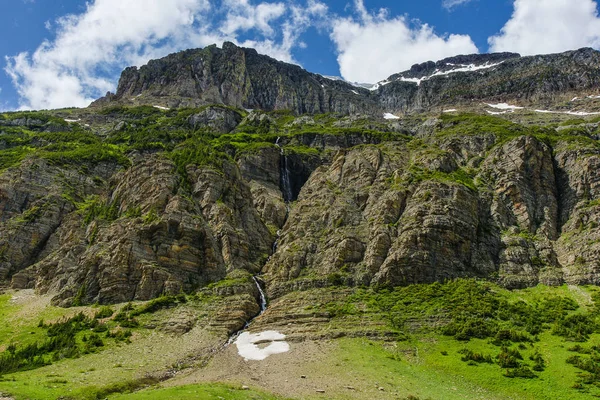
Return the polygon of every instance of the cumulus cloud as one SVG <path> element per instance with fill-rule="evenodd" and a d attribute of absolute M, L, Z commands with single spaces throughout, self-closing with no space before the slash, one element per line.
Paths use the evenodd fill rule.
<path fill-rule="evenodd" d="M 442 6 L 448 10 L 450 10 L 449 11 L 458 6 L 466 4 L 474 0 L 443 0 L 442 2 Z"/>
<path fill-rule="evenodd" d="M 387 9 L 381 9 L 375 13 L 371 13 L 366 9 L 362 0 L 355 0 L 356 17 L 337 18 L 333 23 L 333 29 L 331 37 L 337 47 L 340 70 L 343 77 L 348 80 L 358 82 L 377 82 L 393 74 L 410 68 L 413 64 L 429 60 L 437 60 L 458 54 L 477 53 L 478 49 L 472 40 L 468 35 L 438 35 L 431 26 L 415 21 L 411 21 L 405 16 L 390 17 Z"/>
<path fill-rule="evenodd" d="M 514 0 L 514 11 L 510 20 L 504 25 L 499 34 L 489 38 L 490 51 L 514 51 L 525 55 L 558 52 L 585 47 L 600 48 L 600 19 L 598 15 L 597 2 L 592 0 Z"/>
<path fill-rule="evenodd" d="M 328 14 L 328 7 L 317 0 L 308 0 L 306 6 L 294 5 L 289 6 L 286 13 L 287 18 L 285 22 L 280 25 L 281 31 L 281 38 L 279 41 L 268 38 L 260 40 L 254 40 L 250 39 L 239 43 L 241 46 L 254 48 L 260 53 L 269 55 L 279 60 L 287 62 L 295 63 L 292 53 L 293 48 L 297 47 L 301 48 L 305 48 L 306 44 L 300 40 L 300 37 L 305 30 L 311 26 L 315 26 L 319 27 L 324 25 Z"/>
<path fill-rule="evenodd" d="M 226 21 L 220 29 L 223 34 L 230 35 L 240 31 L 246 31 L 252 29 L 257 29 L 266 35 L 274 35 L 274 30 L 270 25 L 272 21 L 281 17 L 286 12 L 286 6 L 282 3 L 263 3 L 256 6 L 250 5 L 247 0 L 224 0 L 224 6 L 228 9 Z"/>
<path fill-rule="evenodd" d="M 5 69 L 12 79 L 20 97 L 20 107 L 37 109 L 73 106 L 87 106 L 91 101 L 115 87 L 118 74 L 123 67 L 130 65 L 141 65 L 154 58 L 158 58 L 182 49 L 204 46 L 229 40 L 245 46 L 254 47 L 259 51 L 285 61 L 294 61 L 291 52 L 294 47 L 300 45 L 299 36 L 327 7 L 316 0 L 307 0 L 305 6 L 266 2 L 254 3 L 250 0 L 223 0 L 218 8 L 210 0 L 96 0 L 87 4 L 86 10 L 80 14 L 63 16 L 47 26 L 57 35 L 53 41 L 44 41 L 32 55 L 26 52 L 6 58 L 7 65 Z M 241 39 L 244 35 L 251 36 L 253 40 Z"/>

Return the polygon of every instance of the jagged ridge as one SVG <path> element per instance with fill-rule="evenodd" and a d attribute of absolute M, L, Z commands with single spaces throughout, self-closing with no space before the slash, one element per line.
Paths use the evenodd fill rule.
<path fill-rule="evenodd" d="M 514 53 L 503 53 L 457 56 L 438 61 L 415 65 L 410 70 L 393 75 L 378 84 L 370 91 L 343 81 L 329 79 L 317 74 L 310 73 L 297 66 L 277 61 L 252 49 L 241 48 L 226 42 L 221 50 L 214 45 L 204 49 L 188 50 L 155 60 L 140 68 L 126 68 L 121 77 L 116 94 L 110 94 L 92 104 L 98 106 L 110 103 L 160 105 L 169 107 L 194 106 L 216 103 L 243 108 L 269 111 L 289 109 L 298 114 L 315 114 L 329 112 L 348 114 L 357 113 L 380 114 L 384 112 L 405 113 L 423 112 L 445 106 L 470 105 L 474 101 L 515 101 L 547 107 L 558 105 L 574 97 L 596 92 L 600 86 L 600 53 L 590 48 L 549 55 L 522 57 Z"/>

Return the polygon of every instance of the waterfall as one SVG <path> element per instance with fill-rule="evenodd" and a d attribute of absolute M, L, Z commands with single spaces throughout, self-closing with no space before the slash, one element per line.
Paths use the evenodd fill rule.
<path fill-rule="evenodd" d="M 280 165 L 280 186 L 282 191 L 284 202 L 287 204 L 293 200 L 293 195 L 290 177 L 290 173 L 287 158 L 284 151 L 283 147 L 279 144 L 280 138 L 279 136 L 274 144 L 280 149 L 281 158 Z"/>
<path fill-rule="evenodd" d="M 253 276 L 253 279 L 259 292 L 260 296 L 260 312 L 255 318 L 259 316 L 266 310 L 267 306 L 267 301 L 266 296 L 257 278 Z"/>
<path fill-rule="evenodd" d="M 243 328 L 231 334 L 227 341 L 223 344 L 222 348 L 225 348 L 230 345 L 234 343 L 237 339 L 244 331 L 248 329 L 252 321 L 262 315 L 266 311 L 267 307 L 267 302 L 266 295 L 259 282 L 256 276 L 252 276 L 253 280 L 259 292 L 260 300 L 260 310 L 258 314 L 253 317 L 244 324 Z"/>

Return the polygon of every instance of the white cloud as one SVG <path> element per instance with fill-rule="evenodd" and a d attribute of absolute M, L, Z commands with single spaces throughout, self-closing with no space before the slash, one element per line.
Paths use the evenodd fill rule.
<path fill-rule="evenodd" d="M 272 21 L 281 17 L 287 9 L 283 3 L 262 3 L 257 6 L 250 5 L 247 0 L 224 0 L 223 5 L 228 11 L 225 23 L 221 26 L 220 31 L 225 35 L 231 35 L 240 31 L 247 31 L 253 29 L 258 29 L 262 34 L 271 36 L 275 33 L 271 25 Z"/>
<path fill-rule="evenodd" d="M 456 7 L 462 5 L 466 4 L 474 0 L 443 0 L 442 2 L 442 6 L 448 10 L 451 10 Z"/>
<path fill-rule="evenodd" d="M 377 82 L 393 74 L 410 68 L 413 64 L 430 60 L 437 60 L 458 54 L 477 53 L 478 49 L 468 35 L 438 35 L 430 25 L 417 22 L 412 22 L 405 16 L 389 17 L 387 10 L 383 9 L 374 14 L 367 11 L 362 0 L 356 0 L 354 5 L 359 18 L 337 18 L 333 23 L 333 29 L 331 37 L 337 47 L 340 70 L 343 77 L 347 80 L 358 82 Z"/>
<path fill-rule="evenodd" d="M 526 55 L 559 52 L 585 47 L 591 47 L 600 48 L 600 20 L 597 9 L 598 5 L 596 1 L 590 0 L 514 0 L 514 11 L 510 20 L 505 24 L 500 33 L 488 39 L 491 51 L 514 51 Z"/>
<path fill-rule="evenodd" d="M 20 97 L 20 107 L 28 109 L 56 108 L 71 106 L 86 106 L 94 99 L 115 88 L 117 75 L 123 67 L 130 65 L 141 65 L 150 60 L 187 48 L 200 47 L 229 40 L 282 60 L 294 62 L 291 52 L 295 46 L 300 46 L 300 34 L 323 12 L 327 13 L 327 7 L 315 0 L 307 0 L 306 6 L 264 2 L 253 4 L 251 0 L 222 0 L 222 10 L 215 10 L 209 0 L 112 0 L 96 0 L 87 4 L 86 10 L 81 14 L 63 16 L 47 26 L 57 34 L 54 41 L 44 41 L 32 55 L 25 52 L 12 57 L 6 57 L 7 65 L 5 70 L 11 77 Z M 239 39 L 244 35 L 252 39 Z M 286 20 L 280 21 L 285 14 Z"/>

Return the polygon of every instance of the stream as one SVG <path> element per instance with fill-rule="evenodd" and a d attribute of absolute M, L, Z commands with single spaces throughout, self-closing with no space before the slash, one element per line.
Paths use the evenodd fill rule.
<path fill-rule="evenodd" d="M 292 201 L 293 195 L 290 178 L 290 173 L 285 153 L 283 147 L 279 144 L 280 140 L 279 136 L 274 144 L 280 149 L 281 158 L 280 165 L 280 186 L 284 202 L 286 206 L 286 214 L 284 222 L 284 225 L 288 218 L 290 209 L 289 204 Z M 252 321 L 262 315 L 266 310 L 268 305 L 266 295 L 256 274 L 252 278 L 258 290 L 260 299 L 260 309 L 259 313 L 248 320 L 243 327 L 243 328 L 233 333 L 223 347 L 226 347 L 234 343 L 241 334 L 248 329 Z M 277 236 L 272 248 L 272 254 L 274 254 L 277 250 L 279 239 L 281 234 L 281 230 L 277 230 Z M 268 262 L 272 256 L 266 261 Z"/>

